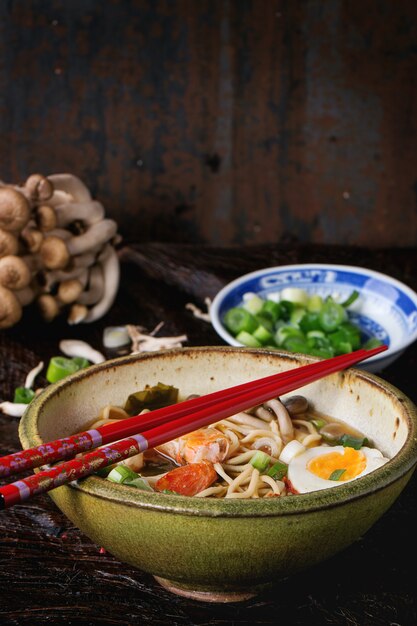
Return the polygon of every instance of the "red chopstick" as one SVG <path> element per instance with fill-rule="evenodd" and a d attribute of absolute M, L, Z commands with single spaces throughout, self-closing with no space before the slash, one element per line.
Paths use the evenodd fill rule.
<path fill-rule="evenodd" d="M 112 444 L 33 475 L 0 488 L 0 509 L 9 507 L 34 495 L 48 491 L 58 486 L 89 475 L 99 469 L 171 440 L 190 431 L 220 420 L 316 380 L 334 372 L 339 371 L 385 350 L 387 346 L 383 345 L 371 350 L 360 350 L 246 383 L 174 405 L 153 411 L 148 414 L 136 416 L 52 442 L 1 458 L 0 463 L 4 475 L 10 475 L 41 464 L 51 461 L 56 462 L 108 442 Z M 139 429 L 147 435 L 136 434 Z M 128 434 L 127 439 L 120 439 Z"/>

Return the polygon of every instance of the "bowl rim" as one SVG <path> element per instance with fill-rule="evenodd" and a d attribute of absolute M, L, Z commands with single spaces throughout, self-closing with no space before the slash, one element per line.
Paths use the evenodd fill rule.
<path fill-rule="evenodd" d="M 399 453 L 383 466 L 358 480 L 333 488 L 298 495 L 294 497 L 243 500 L 239 499 L 215 499 L 178 496 L 143 491 L 121 485 L 116 485 L 97 476 L 92 476 L 58 488 L 76 490 L 108 501 L 119 502 L 127 506 L 179 514 L 209 517 L 263 517 L 300 514 L 344 505 L 378 491 L 401 479 L 410 471 L 410 478 L 417 462 L 417 406 L 401 391 L 377 375 L 350 367 L 348 371 L 396 398 L 407 415 L 409 431 L 405 442 Z M 24 449 L 44 443 L 40 437 L 37 428 L 38 416 L 50 398 L 62 393 L 78 381 L 93 376 L 97 372 L 149 359 L 160 358 L 175 358 L 177 354 L 217 352 L 234 354 L 242 352 L 303 363 L 314 362 L 321 360 L 315 357 L 266 349 L 239 348 L 228 346 L 201 346 L 199 347 L 187 347 L 123 356 L 100 363 L 70 375 L 64 379 L 45 388 L 30 404 L 21 419 L 19 425 L 19 438 Z M 335 490 L 340 497 L 334 498 Z"/>
<path fill-rule="evenodd" d="M 417 311 L 417 293 L 409 286 L 397 279 L 387 274 L 360 266 L 340 264 L 324 263 L 300 263 L 296 264 L 281 265 L 265 267 L 239 276 L 222 287 L 213 298 L 209 310 L 211 323 L 219 336 L 228 344 L 234 346 L 243 346 L 233 335 L 229 333 L 222 323 L 220 315 L 220 308 L 224 298 L 237 287 L 249 280 L 276 271 L 289 271 L 299 269 L 315 269 L 313 268 L 350 272 L 356 274 L 361 274 L 390 284 L 407 295 L 414 304 Z M 414 332 L 407 337 L 407 341 L 403 342 L 394 349 L 389 346 L 387 350 L 382 354 L 373 356 L 366 361 L 369 363 L 382 362 L 400 353 L 417 339 L 417 327 Z"/>

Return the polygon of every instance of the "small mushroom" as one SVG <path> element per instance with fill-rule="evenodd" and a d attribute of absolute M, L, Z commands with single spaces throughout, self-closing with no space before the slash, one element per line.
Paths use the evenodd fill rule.
<path fill-rule="evenodd" d="M 8 328 L 16 324 L 22 318 L 22 306 L 14 293 L 9 289 L 0 285 L 0 328 Z"/>
<path fill-rule="evenodd" d="M 82 293 L 87 283 L 88 277 L 88 272 L 84 269 L 78 278 L 74 278 L 64 281 L 59 284 L 57 295 L 59 300 L 64 304 L 69 304 L 76 301 Z"/>
<path fill-rule="evenodd" d="M 64 192 L 70 196 L 73 202 L 87 202 L 91 200 L 91 195 L 89 190 L 85 184 L 81 180 L 81 179 L 74 175 L 69 173 L 63 173 L 50 175 L 47 177 L 52 184 L 54 190 Z"/>
<path fill-rule="evenodd" d="M 67 318 L 67 322 L 71 325 L 75 325 L 79 323 L 84 321 L 88 314 L 88 310 L 87 306 L 78 303 L 74 303 L 71 307 Z"/>
<path fill-rule="evenodd" d="M 309 403 L 307 399 L 303 396 L 299 395 L 293 395 L 284 400 L 283 399 L 283 403 L 290 415 L 295 415 L 302 414 L 307 412 L 309 407 Z"/>
<path fill-rule="evenodd" d="M 29 196 L 30 200 L 35 203 L 42 201 L 48 200 L 52 195 L 54 190 L 53 185 L 49 179 L 41 174 L 36 173 L 29 176 L 25 183 L 24 182 L 23 188 Z"/>
<path fill-rule="evenodd" d="M 71 256 L 83 254 L 99 244 L 103 244 L 110 240 L 117 232 L 117 223 L 113 220 L 105 219 L 90 226 L 85 232 L 80 235 L 71 237 L 65 241 L 55 236 L 50 236 L 45 239 L 41 247 L 40 252 L 41 257 L 45 265 L 49 269 L 61 269 L 67 266 Z"/>
<path fill-rule="evenodd" d="M 31 278 L 31 274 L 27 264 L 25 262 L 21 257 L 14 255 L 8 255 L 0 258 L 0 284 L 5 287 L 12 290 L 21 289 L 29 285 Z"/>
<path fill-rule="evenodd" d="M 34 215 L 37 226 L 41 232 L 45 233 L 51 231 L 56 228 L 57 224 L 57 219 L 55 211 L 53 207 L 49 205 L 43 204 L 35 207 Z"/>
<path fill-rule="evenodd" d="M 16 255 L 18 251 L 19 246 L 17 237 L 12 233 L 0 228 L 0 258 L 9 255 Z"/>
<path fill-rule="evenodd" d="M 29 202 L 21 192 L 10 186 L 0 187 L 0 228 L 11 232 L 19 231 L 27 224 L 30 218 L 30 209 Z"/>
<path fill-rule="evenodd" d="M 40 250 L 44 237 L 43 233 L 35 227 L 30 223 L 20 232 L 20 238 L 23 242 L 27 250 L 32 253 L 36 253 Z"/>
<path fill-rule="evenodd" d="M 41 316 L 45 321 L 50 322 L 57 317 L 60 311 L 61 305 L 57 299 L 53 296 L 49 294 L 41 294 L 37 300 L 37 305 L 40 311 Z"/>

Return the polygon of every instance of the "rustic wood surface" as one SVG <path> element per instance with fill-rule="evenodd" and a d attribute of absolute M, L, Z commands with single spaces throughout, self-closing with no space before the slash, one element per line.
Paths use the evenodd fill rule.
<path fill-rule="evenodd" d="M 183 599 L 161 588 L 151 576 L 119 562 L 110 554 L 103 552 L 69 522 L 46 495 L 0 513 L 0 622 L 1 626 L 90 625 L 129 626 L 139 624 L 182 626 L 277 624 L 304 626 L 327 624 L 345 626 L 415 626 L 417 619 L 414 549 L 417 520 L 416 475 L 396 502 L 370 531 L 348 549 L 324 563 L 276 584 L 273 590 L 243 603 L 216 605 Z M 122 282 L 116 304 L 104 319 L 92 325 L 68 327 L 63 318 L 49 325 L 40 322 L 35 311 L 27 309 L 21 325 L 0 333 L 0 400 L 9 399 L 15 386 L 20 385 L 31 367 L 57 353 L 59 340 L 68 337 L 83 338 L 102 351 L 102 330 L 106 325 L 131 323 L 145 325 L 150 331 L 160 320 L 165 322 L 163 334 L 187 333 L 190 345 L 213 345 L 222 343 L 209 324 L 193 317 L 184 305 L 190 301 L 203 306 L 204 297 L 213 296 L 218 286 L 242 273 L 275 263 L 320 260 L 367 265 L 392 274 L 416 289 L 417 250 L 381 250 L 371 253 L 363 249 L 309 247 L 298 249 L 292 246 L 278 248 L 208 248 L 150 244 L 127 247 L 120 251 L 122 262 Z M 381 375 L 401 389 L 417 402 L 415 375 L 417 363 L 417 345 L 413 345 Z M 0 414 L 0 455 L 20 448 L 17 432 L 18 420 Z"/>
<path fill-rule="evenodd" d="M 139 241 L 157 240 L 225 245 L 273 242 L 291 234 L 306 242 L 395 246 L 416 245 L 417 229 L 415 157 L 417 147 L 415 78 L 417 67 L 417 3 L 413 0 L 381 0 L 374 2 L 295 0 L 107 0 L 3 0 L 0 4 L 0 179 L 16 184 L 35 171 L 47 174 L 66 170 L 80 176 L 119 224 L 123 235 L 130 233 Z"/>

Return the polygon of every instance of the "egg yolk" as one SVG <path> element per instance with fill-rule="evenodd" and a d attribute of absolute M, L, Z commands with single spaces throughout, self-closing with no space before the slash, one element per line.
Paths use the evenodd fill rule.
<path fill-rule="evenodd" d="M 323 479 L 328 480 L 335 470 L 345 470 L 339 480 L 347 480 L 357 477 L 366 467 L 366 458 L 363 453 L 350 447 L 346 447 L 343 453 L 337 452 L 332 452 L 315 457 L 309 462 L 307 467 L 310 472 Z"/>

